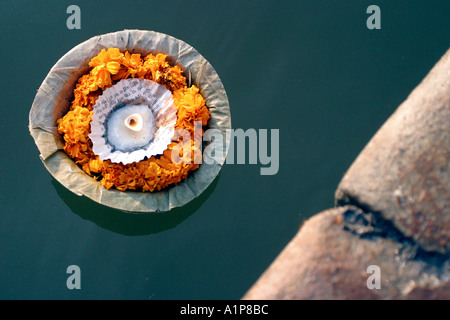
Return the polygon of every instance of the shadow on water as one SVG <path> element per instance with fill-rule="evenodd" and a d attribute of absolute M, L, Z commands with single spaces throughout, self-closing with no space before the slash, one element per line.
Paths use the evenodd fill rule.
<path fill-rule="evenodd" d="M 173 228 L 185 220 L 200 208 L 203 204 L 210 196 L 216 188 L 220 175 L 220 173 L 206 190 L 198 197 L 182 207 L 175 208 L 167 212 L 134 214 L 128 213 L 101 205 L 84 196 L 78 196 L 67 189 L 54 179 L 51 181 L 56 191 L 61 198 L 74 213 L 84 219 L 92 221 L 102 228 L 124 235 L 146 235 L 156 233 Z"/>

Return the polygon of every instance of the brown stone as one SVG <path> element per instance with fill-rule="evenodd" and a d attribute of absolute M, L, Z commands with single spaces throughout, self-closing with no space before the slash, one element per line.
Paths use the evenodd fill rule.
<path fill-rule="evenodd" d="M 305 222 L 297 234 L 242 299 L 283 299 L 450 299 L 450 67 L 450 49 L 405 101 L 380 129 L 364 149 L 346 173 L 336 192 L 336 202 L 339 207 L 322 212 Z M 372 275 L 368 266 L 380 267 L 380 288 L 370 288 L 367 284 Z"/>
<path fill-rule="evenodd" d="M 355 258 L 362 258 L 357 252 L 353 252 L 355 244 L 350 241 L 352 237 L 350 233 L 344 232 L 341 226 L 337 224 L 337 217 L 343 213 L 344 208 L 335 208 L 317 215 L 306 222 L 300 231 L 244 297 L 246 299 L 327 299 L 338 297 L 345 299 L 360 298 L 378 298 L 378 294 L 367 289 L 366 285 L 365 268 L 373 263 L 368 256 L 364 256 L 357 264 Z M 358 247 L 358 252 L 363 247 Z M 360 245 L 356 242 L 356 248 Z"/>
<path fill-rule="evenodd" d="M 376 218 L 355 207 L 347 206 L 325 211 L 306 221 L 297 234 L 260 278 L 244 296 L 244 300 L 256 300 L 333 299 L 446 299 L 450 298 L 450 267 L 445 258 L 439 255 L 428 256 L 417 250 L 412 242 L 402 242 L 395 229 L 387 231 L 388 226 L 380 225 Z M 368 289 L 367 282 L 372 273 L 368 271 L 368 267 L 373 265 L 380 267 L 380 289 Z"/>
<path fill-rule="evenodd" d="M 408 237 L 412 237 L 420 246 L 427 250 L 448 253 L 450 249 L 450 84 L 450 51 L 448 51 L 407 99 L 378 131 L 351 166 L 341 182 L 336 193 L 337 205 L 354 204 L 367 210 L 381 213 L 384 218 L 391 221 L 403 233 Z"/>

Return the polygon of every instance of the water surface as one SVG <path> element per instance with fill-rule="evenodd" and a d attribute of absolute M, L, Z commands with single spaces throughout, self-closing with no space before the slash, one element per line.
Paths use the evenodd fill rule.
<path fill-rule="evenodd" d="M 319 211 L 332 207 L 334 192 L 343 174 L 370 138 L 449 47 L 450 31 L 450 5 L 443 1 L 375 1 L 381 8 L 382 30 L 368 30 L 366 9 L 372 2 L 358 1 L 144 1 L 74 1 L 0 1 L 2 117 L 0 121 L 1 146 L 0 227 L 0 299 L 239 299 L 268 266 L 297 231 L 303 221 Z M 280 129 L 280 168 L 276 175 L 260 176 L 260 165 L 225 165 L 220 175 L 203 195 L 185 207 L 166 214 L 134 216 L 103 207 L 87 199 L 77 197 L 54 180 L 41 163 L 38 151 L 28 131 L 28 113 L 37 90 L 51 67 L 71 48 L 93 36 L 125 29 L 143 29 L 167 33 L 190 44 L 209 60 L 223 81 L 229 98 L 234 128 Z M 66 8 L 75 3 L 81 8 L 81 30 L 68 30 Z M 73 263 L 81 268 L 81 290 L 68 290 L 66 268 Z"/>

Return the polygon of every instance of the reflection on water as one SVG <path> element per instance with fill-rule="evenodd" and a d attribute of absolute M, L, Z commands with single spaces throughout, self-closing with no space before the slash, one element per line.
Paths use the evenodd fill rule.
<path fill-rule="evenodd" d="M 78 196 L 73 193 L 60 184 L 57 180 L 52 179 L 52 183 L 57 193 L 73 212 L 84 219 L 91 220 L 99 226 L 108 230 L 125 235 L 144 235 L 157 233 L 169 229 L 173 228 L 182 222 L 198 210 L 214 191 L 218 182 L 220 173 L 209 186 L 201 195 L 182 207 L 175 208 L 168 212 L 150 213 L 128 213 L 101 205 L 84 196 Z"/>

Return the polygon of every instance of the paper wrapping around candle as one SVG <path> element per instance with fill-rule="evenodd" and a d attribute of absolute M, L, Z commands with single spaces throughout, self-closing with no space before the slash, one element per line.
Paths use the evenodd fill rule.
<path fill-rule="evenodd" d="M 210 185 L 218 174 L 226 158 L 230 135 L 226 134 L 226 130 L 231 128 L 231 118 L 228 100 L 221 80 L 209 62 L 192 47 L 184 42 L 168 35 L 151 31 L 137 30 L 125 30 L 94 37 L 78 45 L 63 56 L 52 68 L 40 87 L 33 102 L 29 116 L 29 130 L 39 150 L 41 160 L 50 173 L 65 187 L 78 195 L 84 195 L 101 204 L 128 212 L 151 212 L 166 211 L 184 205 L 198 196 Z M 224 144 L 215 141 L 204 143 L 204 147 L 211 143 L 218 149 L 222 148 L 223 156 L 220 161 L 209 159 L 200 165 L 198 170 L 191 172 L 187 179 L 176 185 L 154 193 L 145 192 L 121 191 L 104 188 L 100 182 L 87 175 L 63 150 L 64 142 L 57 130 L 56 121 L 68 111 L 73 97 L 73 91 L 79 77 L 89 72 L 89 61 L 103 49 L 115 46 L 123 51 L 145 55 L 158 52 L 167 54 L 169 63 L 181 66 L 190 84 L 198 86 L 211 113 L 211 117 L 206 128 L 214 128 L 222 131 Z M 204 159 L 209 157 L 208 153 L 204 155 Z"/>
<path fill-rule="evenodd" d="M 110 160 L 114 163 L 128 164 L 162 154 L 170 143 L 175 131 L 174 127 L 177 120 L 175 107 L 171 92 L 161 85 L 153 81 L 144 79 L 125 79 L 106 89 L 98 99 L 93 107 L 90 138 L 93 144 L 93 153 L 98 155 L 100 160 Z M 135 121 L 139 121 L 140 130 L 134 130 L 125 121 L 131 117 Z"/>

